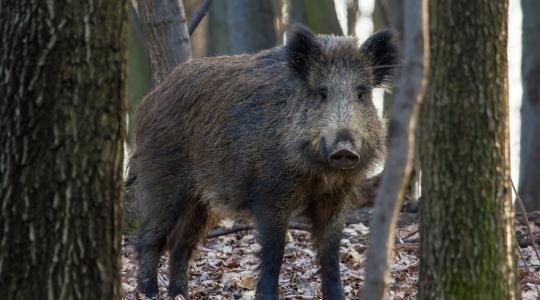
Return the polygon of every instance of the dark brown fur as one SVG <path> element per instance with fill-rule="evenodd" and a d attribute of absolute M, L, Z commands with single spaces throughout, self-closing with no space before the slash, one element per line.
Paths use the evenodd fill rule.
<path fill-rule="evenodd" d="M 163 248 L 167 246 L 170 253 L 170 295 L 182 294 L 187 297 L 187 270 L 190 256 L 213 218 L 231 214 L 253 216 L 261 245 L 261 267 L 256 295 L 261 299 L 278 299 L 277 281 L 283 254 L 284 238 L 288 221 L 295 214 L 305 214 L 312 220 L 314 241 L 320 257 L 323 294 L 330 299 L 343 299 L 339 273 L 339 244 L 343 223 L 343 212 L 359 184 L 384 154 L 384 137 L 382 124 L 371 101 L 371 88 L 382 85 L 388 78 L 390 69 L 372 67 L 397 63 L 396 51 L 389 32 L 378 33 L 360 47 L 355 38 L 327 36 L 316 37 L 303 27 L 299 27 L 290 34 L 288 45 L 250 55 L 228 56 L 193 60 L 177 67 L 170 76 L 145 98 L 136 115 L 136 148 L 130 160 L 130 181 L 135 182 L 143 221 L 138 233 L 139 271 L 139 289 L 150 296 L 157 292 L 156 269 Z M 328 155 L 340 142 L 359 154 L 359 163 L 350 169 L 337 169 L 328 164 Z M 367 87 L 359 93 L 358 86 Z"/>

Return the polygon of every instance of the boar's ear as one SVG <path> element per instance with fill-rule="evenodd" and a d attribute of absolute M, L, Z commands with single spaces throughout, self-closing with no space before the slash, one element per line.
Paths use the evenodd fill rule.
<path fill-rule="evenodd" d="M 393 31 L 389 30 L 382 30 L 372 35 L 362 44 L 361 49 L 365 54 L 367 54 L 371 61 L 371 67 L 373 67 L 373 74 L 376 86 L 381 86 L 389 81 L 401 59 L 397 44 L 395 40 L 395 35 Z"/>
<path fill-rule="evenodd" d="M 299 25 L 294 25 L 287 35 L 288 37 L 286 43 L 287 60 L 292 67 L 304 78 L 306 77 L 309 70 L 310 60 L 317 56 L 319 52 L 319 47 L 316 41 L 316 36 L 306 27 Z"/>

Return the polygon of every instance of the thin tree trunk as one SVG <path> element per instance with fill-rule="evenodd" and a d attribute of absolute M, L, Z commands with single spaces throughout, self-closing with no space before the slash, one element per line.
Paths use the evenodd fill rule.
<path fill-rule="evenodd" d="M 248 0 L 227 0 L 226 11 L 229 29 L 228 33 L 230 38 L 229 41 L 232 54 L 250 53 L 276 46 L 276 32 L 274 26 L 274 18 L 273 5 L 271 0 L 260 0 L 256 1 Z"/>
<path fill-rule="evenodd" d="M 338 20 L 334 2 L 334 0 L 319 0 L 315 1 L 309 0 L 289 0 L 289 17 L 290 15 L 289 23 L 298 23 L 306 25 L 313 31 L 317 33 L 342 35 L 343 33 Z"/>
<path fill-rule="evenodd" d="M 355 31 L 358 18 L 360 13 L 359 8 L 358 0 L 348 0 L 347 3 L 347 33 L 350 37 L 351 36 L 355 35 Z"/>
<path fill-rule="evenodd" d="M 147 50 L 145 44 L 145 40 L 140 22 L 136 12 L 133 6 L 129 4 L 129 9 L 128 18 L 129 22 L 128 33 L 128 73 L 127 77 L 128 109 L 128 115 L 129 119 L 128 126 L 128 141 L 132 141 L 133 135 L 132 131 L 133 125 L 133 117 L 136 108 L 142 99 L 149 91 L 153 85 L 151 74 L 150 63 Z"/>
<path fill-rule="evenodd" d="M 528 210 L 540 210 L 540 33 L 540 2 L 536 0 L 522 0 L 523 19 L 522 34 L 523 45 L 522 62 L 523 94 L 523 100 L 521 110 L 521 144 L 520 177 L 519 191 L 525 205 Z"/>
<path fill-rule="evenodd" d="M 0 179 L 0 299 L 120 299 L 120 236 L 122 183 L 123 143 L 125 136 L 125 96 L 127 20 L 127 1 L 34 1 L 1 0 L 0 5 L 0 96 Z"/>
<path fill-rule="evenodd" d="M 229 29 L 227 21 L 227 16 L 226 12 L 227 8 L 227 4 L 225 1 L 215 0 L 210 8 L 209 15 L 209 27 L 208 54 L 212 56 L 216 56 L 220 55 L 231 54 L 231 46 L 229 40 Z"/>
<path fill-rule="evenodd" d="M 137 0 L 137 8 L 142 24 L 146 39 L 155 82 L 160 82 L 179 64 L 186 61 L 191 58 L 191 48 L 189 35 L 187 29 L 187 24 L 182 2 L 178 0 Z"/>
<path fill-rule="evenodd" d="M 406 0 L 406 9 L 404 13 L 406 17 L 405 31 L 404 58 L 405 62 L 397 94 L 393 113 L 390 122 L 390 140 L 388 158 L 383 173 L 381 185 L 375 203 L 375 210 L 370 224 L 371 234 L 369 250 L 367 258 L 366 279 L 363 289 L 363 299 L 370 300 L 386 299 L 388 292 L 388 265 L 394 243 L 395 228 L 403 199 L 406 192 L 413 165 L 413 157 L 415 146 L 415 131 L 418 113 L 425 91 L 429 59 L 427 0 Z"/>
<path fill-rule="evenodd" d="M 421 236 L 421 260 L 419 290 L 419 299 L 518 299 L 519 291 L 516 270 L 514 227 L 514 215 L 511 197 L 509 153 L 507 54 L 507 41 L 508 1 L 481 0 L 477 1 L 455 0 L 449 6 L 448 1 L 431 0 L 429 7 L 430 20 L 431 68 L 427 98 L 422 110 L 421 124 L 422 200 L 420 204 Z"/>
<path fill-rule="evenodd" d="M 404 10 L 405 8 L 403 0 L 375 0 L 374 10 L 372 14 L 375 32 L 383 28 L 391 28 L 397 32 L 400 39 L 403 43 L 406 33 L 404 30 Z M 391 91 L 384 91 L 383 111 L 385 116 L 390 116 L 391 110 L 393 106 L 394 96 Z"/>

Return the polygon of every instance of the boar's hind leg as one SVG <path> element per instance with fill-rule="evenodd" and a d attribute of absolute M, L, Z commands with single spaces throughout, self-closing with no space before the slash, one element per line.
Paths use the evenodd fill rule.
<path fill-rule="evenodd" d="M 177 214 L 174 209 L 168 209 L 164 205 L 160 207 L 159 205 L 167 202 L 165 201 L 159 201 L 171 196 L 159 198 L 157 194 L 146 201 L 145 214 L 141 221 L 142 221 L 137 233 L 137 240 L 136 247 L 138 254 L 139 266 L 137 279 L 138 289 L 148 297 L 153 297 L 158 293 L 157 270 L 161 255 L 164 248 L 167 236 L 177 220 Z"/>
<path fill-rule="evenodd" d="M 334 203 L 328 199 L 324 199 L 318 202 L 308 209 L 308 215 L 312 222 L 314 243 L 317 250 L 321 267 L 321 275 L 323 299 L 340 300 L 345 299 L 341 283 L 339 261 L 339 256 L 340 242 L 344 224 L 344 220 L 341 205 Z"/>
<path fill-rule="evenodd" d="M 188 208 L 180 217 L 174 229 L 168 237 L 168 245 L 170 254 L 169 261 L 169 271 L 170 275 L 169 284 L 169 296 L 173 298 L 180 294 L 188 300 L 188 273 L 189 261 L 195 249 L 200 241 L 204 238 L 209 222 L 209 208 L 204 204 L 199 203 L 192 208 Z"/>
<path fill-rule="evenodd" d="M 279 299 L 279 294 L 278 283 L 280 270 L 284 253 L 285 238 L 288 220 L 288 214 L 276 206 L 272 207 L 275 202 L 271 199 L 255 199 L 255 208 L 252 210 L 258 235 L 257 236 L 261 249 L 259 254 L 260 258 L 259 273 L 256 291 L 256 298 L 260 300 L 275 300 Z"/>

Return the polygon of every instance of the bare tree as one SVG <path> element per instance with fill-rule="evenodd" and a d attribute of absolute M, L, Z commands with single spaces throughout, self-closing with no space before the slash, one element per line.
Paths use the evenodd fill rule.
<path fill-rule="evenodd" d="M 125 123 L 127 16 L 127 1 L 32 1 L 1 0 L 0 5 L 0 94 L 3 98 L 0 102 L 0 207 L 0 299 L 120 299 L 120 261 L 123 143 L 125 136 Z"/>
<path fill-rule="evenodd" d="M 540 84 L 540 34 L 537 33 L 540 31 L 540 2 L 533 0 L 522 0 L 523 19 L 522 28 L 523 51 L 522 56 L 523 100 L 521 110 L 521 145 L 520 178 L 519 191 L 525 205 L 528 210 L 540 210 Z"/>
<path fill-rule="evenodd" d="M 509 153 L 508 118 L 507 39 L 508 1 L 480 0 L 476 1 L 456 0 L 450 5 L 444 0 L 430 0 L 429 5 L 430 22 L 431 66 L 427 96 L 422 109 L 421 132 L 422 199 L 420 203 L 421 237 L 421 257 L 419 291 L 419 299 L 519 299 L 519 288 L 516 271 L 514 227 L 514 215 L 511 196 Z"/>
<path fill-rule="evenodd" d="M 405 62 L 389 126 L 390 140 L 388 158 L 383 172 L 381 186 L 375 202 L 375 209 L 370 224 L 371 232 L 366 271 L 366 278 L 363 295 L 366 300 L 376 300 L 386 298 L 388 290 L 388 263 L 393 246 L 395 228 L 401 206 L 407 187 L 412 168 L 413 155 L 415 144 L 415 131 L 419 110 L 425 91 L 429 59 L 429 46 L 427 22 L 427 0 L 405 0 L 405 14 L 406 19 L 405 28 L 404 54 Z"/>
<path fill-rule="evenodd" d="M 189 35 L 187 29 L 187 24 L 182 1 L 176 0 L 136 0 L 136 4 L 139 15 L 147 41 L 152 69 L 155 82 L 159 82 L 165 78 L 177 65 L 191 58 L 191 47 Z"/>

